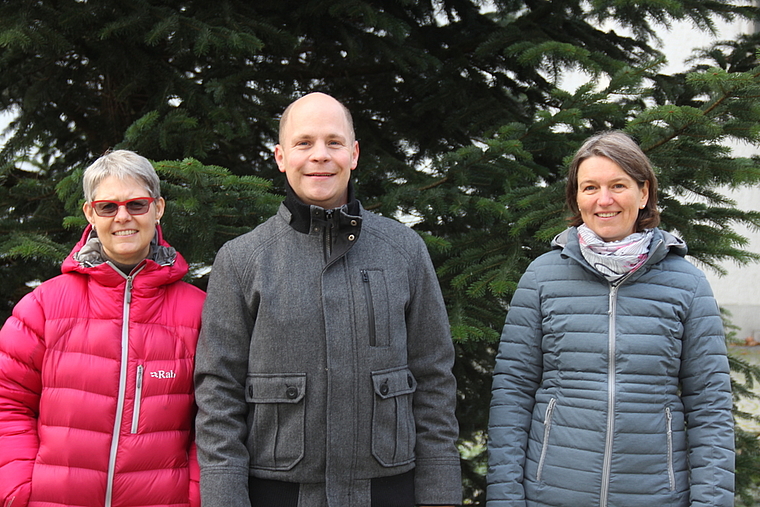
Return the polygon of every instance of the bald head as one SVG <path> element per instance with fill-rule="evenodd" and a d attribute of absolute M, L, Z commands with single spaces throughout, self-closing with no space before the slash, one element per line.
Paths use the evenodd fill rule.
<path fill-rule="evenodd" d="M 279 123 L 279 143 L 283 144 L 284 133 L 287 127 L 289 118 L 294 108 L 311 105 L 315 103 L 320 103 L 327 104 L 331 102 L 339 106 L 343 110 L 346 120 L 351 143 L 355 140 L 355 135 L 353 121 L 351 113 L 341 102 L 329 95 L 319 92 L 313 92 L 302 97 L 294 101 L 286 108 L 281 117 Z"/>

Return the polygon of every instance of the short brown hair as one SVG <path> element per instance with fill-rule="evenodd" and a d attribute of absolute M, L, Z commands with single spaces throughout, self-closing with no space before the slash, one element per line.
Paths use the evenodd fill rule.
<path fill-rule="evenodd" d="M 569 167 L 566 191 L 566 203 L 572 215 L 568 219 L 571 226 L 578 226 L 584 223 L 577 203 L 578 183 L 578 172 L 580 164 L 586 159 L 596 156 L 606 157 L 615 163 L 627 174 L 637 182 L 640 189 L 649 181 L 649 194 L 645 207 L 640 210 L 635 225 L 635 233 L 658 226 L 660 222 L 660 214 L 657 208 L 657 179 L 649 160 L 636 142 L 628 135 L 620 131 L 607 131 L 588 138 L 576 153 Z"/>

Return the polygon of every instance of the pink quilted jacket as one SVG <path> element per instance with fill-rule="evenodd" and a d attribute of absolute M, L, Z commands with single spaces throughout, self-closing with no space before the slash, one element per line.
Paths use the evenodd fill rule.
<path fill-rule="evenodd" d="M 62 265 L 63 274 L 43 283 L 18 303 L 0 332 L 0 507 L 58 507 L 199 506 L 198 470 L 193 441 L 194 398 L 192 377 L 204 292 L 180 280 L 189 268 L 184 259 L 163 241 L 159 227 L 156 260 L 143 261 L 129 278 L 100 259 L 97 239 L 89 239 L 90 227 Z M 82 261 L 80 250 L 91 252 Z"/>

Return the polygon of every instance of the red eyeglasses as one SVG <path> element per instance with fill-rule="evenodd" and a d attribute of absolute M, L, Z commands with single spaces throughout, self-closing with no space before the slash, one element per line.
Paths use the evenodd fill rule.
<path fill-rule="evenodd" d="M 100 200 L 91 202 L 91 205 L 99 217 L 113 217 L 118 213 L 119 207 L 123 205 L 130 215 L 141 215 L 147 213 L 150 208 L 150 204 L 156 200 L 151 197 L 140 197 L 122 201 Z"/>

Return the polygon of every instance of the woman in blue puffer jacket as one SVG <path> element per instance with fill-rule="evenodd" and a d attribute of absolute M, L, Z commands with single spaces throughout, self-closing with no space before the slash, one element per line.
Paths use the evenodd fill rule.
<path fill-rule="evenodd" d="M 683 258 L 687 248 L 681 240 L 658 228 L 657 182 L 647 157 L 632 139 L 620 132 L 607 132 L 588 139 L 570 164 L 566 201 L 573 214 L 570 228 L 553 239 L 553 250 L 536 259 L 524 274 L 513 297 L 502 335 L 495 367 L 489 429 L 488 507 L 598 507 L 733 506 L 734 440 L 729 370 L 720 312 L 704 274 Z"/>

